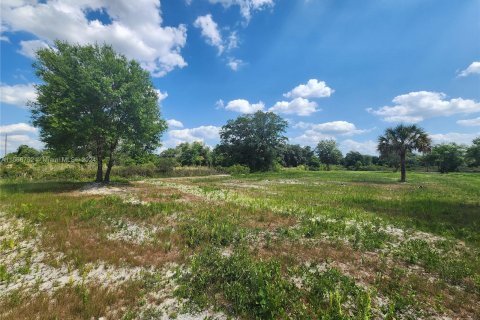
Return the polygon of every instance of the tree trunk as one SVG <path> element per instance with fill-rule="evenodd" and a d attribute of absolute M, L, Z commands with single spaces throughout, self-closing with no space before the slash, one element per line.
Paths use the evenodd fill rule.
<path fill-rule="evenodd" d="M 330 167 L 329 163 L 326 163 L 326 170 L 329 171 L 330 171 Z"/>
<path fill-rule="evenodd" d="M 401 182 L 405 182 L 406 180 L 406 155 L 405 153 L 401 153 L 400 155 L 401 169 Z"/>
<path fill-rule="evenodd" d="M 118 143 L 118 141 L 117 139 L 110 147 L 109 154 L 109 158 L 107 166 L 107 170 L 105 176 L 104 182 L 107 183 L 111 182 L 110 181 L 110 177 L 112 166 L 113 168 L 114 161 L 113 157 L 114 151 Z"/>
<path fill-rule="evenodd" d="M 113 162 L 114 162 L 112 157 L 110 157 L 107 165 L 107 169 L 105 175 L 104 181 L 105 183 L 109 183 L 110 181 L 110 176 L 111 170 L 113 166 Z"/>
<path fill-rule="evenodd" d="M 101 156 L 97 156 L 97 169 L 96 178 L 96 182 L 103 182 L 103 160 Z"/>

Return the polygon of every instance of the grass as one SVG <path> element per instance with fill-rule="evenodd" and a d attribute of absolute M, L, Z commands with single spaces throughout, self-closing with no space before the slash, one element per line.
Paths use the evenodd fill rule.
<path fill-rule="evenodd" d="M 0 264 L 0 287 L 9 294 L 0 294 L 0 306 L 10 318 L 28 318 L 35 314 L 40 318 L 62 317 L 84 319 L 101 316 L 130 319 L 157 317 L 161 314 L 173 316 L 185 312 L 203 311 L 202 315 L 213 317 L 218 312 L 241 318 L 276 319 L 280 318 L 319 319 L 428 318 L 442 315 L 457 318 L 480 317 L 480 174 L 460 174 L 410 173 L 408 183 L 398 183 L 398 175 L 390 172 L 354 172 L 350 171 L 306 172 L 289 170 L 281 172 L 230 176 L 189 177 L 117 182 L 111 186 L 111 194 L 84 193 L 87 182 L 51 181 L 8 181 L 2 183 L 0 196 L 3 226 L 0 230 L 0 253 L 6 257 Z M 44 265 L 67 274 L 80 274 L 103 263 L 113 270 L 140 270 L 162 274 L 159 278 L 134 276 L 118 284 L 105 283 L 107 290 L 91 287 L 97 274 L 88 271 L 85 279 L 75 278 L 72 283 L 34 294 L 34 285 L 25 281 L 34 276 L 40 288 L 45 286 L 41 271 Z M 172 285 L 165 282 L 168 274 L 174 273 Z M 16 291 L 11 289 L 14 284 L 24 284 Z M 174 306 L 164 303 L 175 300 Z M 160 299 L 157 292 L 165 292 Z"/>

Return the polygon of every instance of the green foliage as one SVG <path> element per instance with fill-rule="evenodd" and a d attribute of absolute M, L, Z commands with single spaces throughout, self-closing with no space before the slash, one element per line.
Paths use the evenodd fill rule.
<path fill-rule="evenodd" d="M 449 144 L 442 144 L 434 146 L 432 150 L 432 156 L 435 162 L 438 167 L 438 171 L 442 173 L 446 173 L 456 171 L 458 171 L 458 168 L 464 163 L 465 149 L 463 146 L 458 145 L 454 143 Z"/>
<path fill-rule="evenodd" d="M 264 171 L 272 169 L 280 148 L 285 142 L 288 139 L 283 135 L 287 127 L 287 122 L 277 115 L 271 112 L 263 112 L 259 111 L 254 114 L 250 115 L 241 116 L 234 120 L 230 120 L 222 128 L 220 134 L 221 142 L 215 152 L 218 160 L 222 161 L 221 166 L 229 166 L 235 164 L 240 164 L 248 166 L 253 171 Z"/>
<path fill-rule="evenodd" d="M 330 165 L 334 165 L 340 163 L 342 159 L 342 154 L 337 147 L 335 140 L 321 140 L 317 145 L 315 150 L 316 150 L 319 159 L 321 163 L 326 164 L 328 170 L 330 170 Z"/>
<path fill-rule="evenodd" d="M 225 171 L 230 174 L 234 175 L 249 174 L 250 172 L 250 168 L 247 166 L 242 165 L 238 164 L 236 164 L 226 168 Z"/>
<path fill-rule="evenodd" d="M 480 137 L 478 137 L 472 141 L 472 145 L 466 149 L 466 159 L 469 166 L 475 166 L 480 167 Z"/>
<path fill-rule="evenodd" d="M 387 128 L 384 134 L 378 138 L 378 144 L 377 148 L 382 157 L 395 158 L 398 156 L 401 169 L 401 181 L 406 182 L 406 156 L 414 151 L 427 152 L 431 151 L 431 140 L 426 132 L 421 128 L 415 125 L 408 125 L 408 126 L 401 124 L 394 128 Z"/>
<path fill-rule="evenodd" d="M 34 65 L 37 76 L 44 82 L 37 86 L 38 99 L 32 105 L 32 116 L 34 125 L 40 127 L 40 137 L 53 152 L 60 155 L 84 156 L 90 154 L 95 156 L 99 164 L 97 172 L 97 181 L 108 180 L 111 168 L 118 151 L 138 152 L 153 150 L 158 147 L 161 135 L 166 129 L 166 122 L 160 118 L 157 93 L 147 73 L 137 62 L 117 53 L 109 45 L 72 45 L 56 40 L 54 48 L 40 49 L 37 53 L 37 61 Z M 106 173 L 103 179 L 102 159 L 109 159 Z"/>

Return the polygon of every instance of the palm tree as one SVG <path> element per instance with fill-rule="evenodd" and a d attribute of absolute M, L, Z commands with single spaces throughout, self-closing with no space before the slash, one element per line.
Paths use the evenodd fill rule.
<path fill-rule="evenodd" d="M 393 128 L 389 128 L 385 130 L 385 135 L 378 137 L 378 146 L 377 148 L 381 155 L 395 154 L 400 157 L 401 173 L 401 182 L 406 182 L 406 174 L 405 161 L 407 153 L 415 151 L 428 152 L 431 150 L 431 140 L 426 132 L 421 128 L 415 125 L 405 125 L 401 124 Z"/>

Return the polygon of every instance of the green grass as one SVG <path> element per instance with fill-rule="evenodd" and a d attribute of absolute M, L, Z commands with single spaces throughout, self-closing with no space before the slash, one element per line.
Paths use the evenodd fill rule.
<path fill-rule="evenodd" d="M 122 195 L 86 195 L 78 192 L 87 182 L 6 181 L 1 183 L 0 208 L 11 219 L 26 221 L 15 235 L 1 234 L 0 253 L 20 249 L 22 240 L 39 238 L 45 252 L 63 252 L 62 261 L 46 261 L 52 266 L 62 264 L 81 269 L 87 264 L 102 262 L 118 266 L 163 268 L 171 262 L 178 263 L 176 296 L 186 299 L 188 308 L 198 310 L 209 308 L 242 318 L 276 319 L 281 318 L 316 319 L 355 319 L 450 316 L 475 317 L 480 314 L 480 174 L 464 174 L 408 173 L 408 183 L 398 183 L 398 173 L 338 171 L 305 172 L 289 170 L 280 172 L 229 176 L 147 179 L 145 183 L 124 181 L 113 185 L 148 204 L 131 203 Z M 140 294 L 124 307 L 124 318 L 161 314 L 156 308 L 142 309 L 150 293 L 161 290 L 160 281 L 154 277 L 149 279 Z M 152 241 L 141 244 L 109 239 L 110 234 L 127 229 L 130 224 L 156 229 Z M 14 267 L 0 263 L 0 281 L 10 283 L 23 274 L 28 276 L 36 266 L 28 251 L 22 251 L 21 262 Z M 105 311 L 102 306 L 95 304 L 95 312 L 83 313 L 73 307 L 67 317 L 79 318 Z M 69 288 L 67 296 L 78 305 L 88 296 Z M 5 302 L 17 314 L 30 314 L 28 309 Z M 47 307 L 43 316 L 47 318 L 56 314 Z M 35 303 L 35 308 L 49 303 L 43 300 Z M 136 297 L 135 292 L 128 292 L 127 296 Z M 141 290 L 132 285 L 130 290 Z M 169 311 L 174 315 L 181 310 Z"/>

